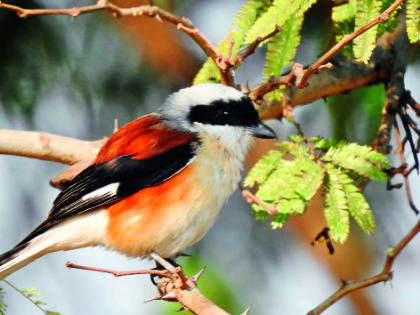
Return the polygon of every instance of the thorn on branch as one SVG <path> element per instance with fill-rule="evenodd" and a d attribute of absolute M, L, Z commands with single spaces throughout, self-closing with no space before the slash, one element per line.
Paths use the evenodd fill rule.
<path fill-rule="evenodd" d="M 250 305 L 241 315 L 248 315 L 250 311 L 251 307 Z"/>
<path fill-rule="evenodd" d="M 354 281 L 349 280 L 345 280 L 341 279 L 340 280 L 342 284 L 342 287 L 344 287 L 352 283 L 354 283 Z"/>
<path fill-rule="evenodd" d="M 177 301 L 177 297 L 174 291 L 170 291 L 170 292 L 162 296 L 161 299 L 167 301 Z"/>
<path fill-rule="evenodd" d="M 160 293 L 158 291 L 155 295 L 148 299 L 143 302 L 144 303 L 148 303 L 153 301 L 162 300 L 162 297 Z"/>
<path fill-rule="evenodd" d="M 198 279 L 200 278 L 204 271 L 206 267 L 203 267 L 201 270 L 192 277 L 191 276 L 191 280 L 195 283 L 197 283 Z"/>

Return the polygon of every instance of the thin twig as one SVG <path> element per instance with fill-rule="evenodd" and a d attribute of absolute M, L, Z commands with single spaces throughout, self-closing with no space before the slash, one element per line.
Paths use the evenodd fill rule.
<path fill-rule="evenodd" d="M 389 248 L 386 253 L 387 253 L 386 259 L 382 270 L 379 274 L 361 281 L 347 282 L 343 283 L 343 286 L 327 299 L 314 309 L 307 313 L 307 315 L 316 315 L 320 314 L 332 305 L 350 293 L 373 285 L 382 282 L 386 282 L 392 280 L 393 276 L 391 269 L 397 257 L 401 252 L 407 245 L 420 231 L 420 219 L 416 224 L 402 240 L 393 248 Z"/>
<path fill-rule="evenodd" d="M 91 271 L 107 273 L 113 274 L 116 277 L 127 276 L 132 275 L 145 274 L 162 276 L 168 276 L 168 271 L 164 270 L 156 270 L 152 269 L 148 270 L 123 271 L 115 271 L 107 269 L 92 267 L 85 266 L 74 264 L 70 262 L 67 262 L 65 266 L 71 269 L 77 269 Z"/>
<path fill-rule="evenodd" d="M 310 65 L 309 68 L 293 75 L 288 75 L 277 77 L 273 77 L 264 84 L 261 84 L 250 92 L 250 99 L 256 100 L 268 93 L 277 89 L 281 85 L 293 85 L 300 89 L 306 87 L 309 78 L 321 68 L 323 68 L 329 59 L 334 55 L 343 47 L 351 41 L 376 25 L 388 21 L 391 13 L 405 1 L 403 0 L 396 0 L 390 7 L 377 17 L 367 24 L 355 31 L 354 33 L 344 36 L 343 39 L 334 46 L 326 53 L 315 62 Z"/>
<path fill-rule="evenodd" d="M 75 7 L 68 9 L 25 9 L 17 6 L 4 3 L 0 1 L 0 9 L 5 9 L 15 11 L 21 18 L 33 15 L 68 15 L 73 17 L 77 17 L 80 15 L 100 11 L 110 11 L 115 18 L 128 16 L 139 17 L 143 16 L 155 18 L 160 21 L 164 20 L 176 26 L 190 36 L 200 47 L 203 51 L 217 63 L 220 55 L 217 49 L 205 36 L 195 29 L 191 21 L 187 18 L 178 16 L 153 5 L 144 5 L 136 7 L 126 8 L 122 8 L 107 1 L 98 1 L 98 4 L 81 7 Z M 220 69 L 222 78 L 226 84 L 234 85 L 233 80 L 233 76 L 231 72 Z"/>
<path fill-rule="evenodd" d="M 1 279 L 1 281 L 5 282 L 7 284 L 16 291 L 28 300 L 34 305 L 41 311 L 45 314 L 48 314 L 45 310 L 40 307 L 40 306 L 27 296 L 11 283 L 8 281 L 4 279 Z"/>
<path fill-rule="evenodd" d="M 265 209 L 266 209 L 269 214 L 272 215 L 276 214 L 279 211 L 274 207 L 272 207 L 264 203 L 261 199 L 257 197 L 248 190 L 244 189 L 242 191 L 243 196 L 249 204 L 250 203 L 255 203 L 261 206 Z"/>
<path fill-rule="evenodd" d="M 345 36 L 325 54 L 315 62 L 308 68 L 303 76 L 300 81 L 296 82 L 296 86 L 299 88 L 305 87 L 309 77 L 317 71 L 319 67 L 323 65 L 335 54 L 343 47 L 351 41 L 373 27 L 381 23 L 384 23 L 388 21 L 391 13 L 401 5 L 405 0 L 397 0 L 387 9 L 384 12 L 367 24 L 363 26 L 351 34 Z"/>
<path fill-rule="evenodd" d="M 408 179 L 409 171 L 407 171 L 407 165 L 404 153 L 403 144 L 401 138 L 399 129 L 397 121 L 395 121 L 394 124 L 394 128 L 397 142 L 399 146 L 398 147 L 396 151 L 400 156 L 400 161 L 401 159 L 402 166 L 406 166 L 402 174 L 404 178 L 406 192 L 408 201 L 411 208 L 416 214 L 419 214 L 419 210 L 417 209 L 415 205 L 412 197 L 410 184 Z M 417 152 L 413 152 L 414 156 Z"/>
<path fill-rule="evenodd" d="M 159 289 L 158 293 L 145 302 L 160 300 L 179 302 L 182 306 L 193 314 L 206 315 L 230 315 L 204 296 L 198 289 L 195 282 L 199 278 L 203 271 L 202 269 L 194 276 L 191 279 L 184 275 L 180 266 L 174 267 L 159 256 L 153 252 L 150 256 L 157 261 L 164 267 L 168 267 L 170 269 L 162 270 L 143 270 L 123 272 L 115 271 L 106 269 L 82 266 L 67 262 L 66 266 L 70 268 L 92 271 L 99 272 L 110 273 L 117 277 L 121 276 L 143 274 L 150 274 L 159 276 L 157 283 Z"/>
<path fill-rule="evenodd" d="M 234 46 L 235 42 L 234 38 L 231 36 L 229 36 L 229 44 L 227 50 L 226 58 L 228 58 L 230 60 L 232 56 L 232 50 Z"/>
<path fill-rule="evenodd" d="M 408 104 L 415 112 L 417 116 L 420 116 L 420 106 L 415 100 L 412 96 L 410 92 L 408 91 L 406 91 L 407 95 L 406 94 Z"/>
<path fill-rule="evenodd" d="M 241 54 L 236 55 L 231 62 L 232 66 L 242 62 L 248 57 L 255 52 L 255 51 L 259 44 L 263 42 L 277 34 L 277 33 L 281 31 L 281 27 L 277 25 L 276 25 L 274 30 L 272 32 L 265 36 L 261 37 L 257 37 L 255 41 L 249 46 L 247 50 L 246 50 Z"/>
<path fill-rule="evenodd" d="M 314 158 L 316 158 L 316 154 L 315 149 L 312 145 L 308 138 L 306 136 L 301 128 L 299 123 L 297 123 L 294 119 L 292 122 L 293 124 L 296 128 L 299 134 L 300 135 Z"/>

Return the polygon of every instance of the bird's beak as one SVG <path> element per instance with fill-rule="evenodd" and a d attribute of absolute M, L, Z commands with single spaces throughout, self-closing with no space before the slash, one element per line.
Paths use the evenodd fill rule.
<path fill-rule="evenodd" d="M 272 129 L 262 122 L 260 121 L 258 125 L 254 127 L 249 127 L 249 129 L 248 129 L 252 135 L 258 138 L 265 139 L 277 139 L 277 137 L 275 133 Z"/>

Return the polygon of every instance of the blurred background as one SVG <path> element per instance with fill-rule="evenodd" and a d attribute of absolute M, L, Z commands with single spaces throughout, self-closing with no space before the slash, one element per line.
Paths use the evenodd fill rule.
<path fill-rule="evenodd" d="M 67 16 L 42 16 L 19 19 L 14 12 L 0 10 L 0 128 L 39 131 L 88 140 L 96 140 L 112 134 L 114 118 L 122 125 L 159 107 L 169 93 L 189 85 L 206 57 L 190 39 L 172 25 L 148 18 L 128 18 L 114 19 L 107 13 L 88 14 L 74 19 Z M 340 285 L 340 279 L 359 280 L 379 272 L 383 265 L 386 249 L 400 240 L 417 221 L 407 202 L 404 189 L 386 192 L 384 183 L 369 183 L 365 193 L 376 217 L 377 229 L 374 235 L 366 236 L 354 225 L 348 241 L 343 245 L 337 245 L 335 255 L 329 255 L 325 245 L 311 246 L 310 242 L 325 225 L 320 197 L 315 200 L 306 214 L 291 220 L 282 230 L 272 230 L 268 221 L 255 221 L 248 205 L 238 191 L 228 201 L 216 223 L 202 241 L 186 251 L 193 257 L 179 259 L 189 276 L 207 266 L 199 285 L 203 293 L 230 313 L 239 314 L 252 305 L 251 314 L 305 314 L 334 292 Z M 17 288 L 37 287 L 42 294 L 38 299 L 48 303 L 47 308 L 65 315 L 84 314 L 171 314 L 179 307 L 165 302 L 142 303 L 156 292 L 148 276 L 114 277 L 106 274 L 66 269 L 65 262 L 118 270 L 133 270 L 153 267 L 153 263 L 130 259 L 97 247 L 73 251 L 56 253 L 43 257 L 8 278 Z M 0 253 L 9 250 L 45 218 L 58 191 L 47 183 L 67 166 L 61 164 L 10 156 L 0 156 Z M 296 118 L 308 136 L 318 135 L 368 143 L 372 141 L 380 120 L 380 112 L 385 99 L 383 85 L 363 88 L 295 109 Z M 420 266 L 419 236 L 399 256 L 394 266 L 395 273 L 392 284 L 378 285 L 352 294 L 327 310 L 325 314 L 351 315 L 356 314 L 419 314 Z M 214 44 L 223 38 L 235 14 L 243 4 L 243 0 L 184 1 L 156 0 L 157 4 L 180 15 L 186 15 Z M 329 33 L 332 0 L 321 0 L 308 11 L 301 34 L 303 39 L 295 61 L 306 65 L 315 60 Z M 237 71 L 237 82 L 253 85 L 261 83 L 265 49 L 261 49 Z M 5 301 L 8 315 L 39 314 L 39 310 L 1 281 L 0 286 L 6 290 Z M 64 8 L 89 5 L 95 1 L 10 0 L 5 2 L 28 8 Z M 420 100 L 420 60 L 415 57 L 409 67 L 404 80 L 415 99 Z M 247 169 L 274 144 L 265 142 L 255 146 L 247 163 Z M 286 122 L 271 121 L 281 140 L 295 132 L 293 126 Z M 415 202 L 420 205 L 418 190 L 420 179 L 414 172 L 410 179 Z M 114 4 L 124 7 L 138 6 L 146 1 L 118 0 Z M 398 157 L 390 155 L 396 166 L 400 164 Z"/>

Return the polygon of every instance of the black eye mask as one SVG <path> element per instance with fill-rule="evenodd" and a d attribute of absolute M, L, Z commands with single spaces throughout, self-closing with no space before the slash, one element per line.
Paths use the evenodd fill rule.
<path fill-rule="evenodd" d="M 191 123 L 197 122 L 205 124 L 216 125 L 224 125 L 250 127 L 258 125 L 259 121 L 259 117 L 258 113 L 250 99 L 245 96 L 239 100 L 228 100 L 230 101 L 218 100 L 213 102 L 209 105 L 197 105 L 191 108 L 188 118 Z"/>

